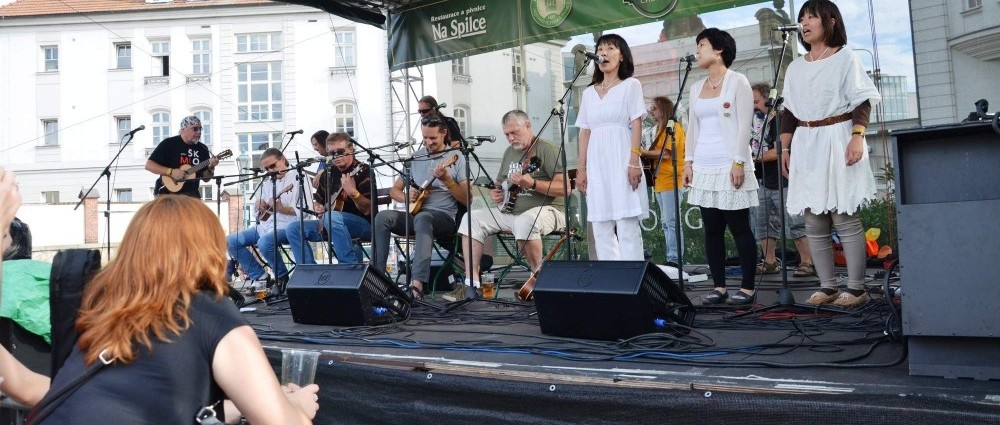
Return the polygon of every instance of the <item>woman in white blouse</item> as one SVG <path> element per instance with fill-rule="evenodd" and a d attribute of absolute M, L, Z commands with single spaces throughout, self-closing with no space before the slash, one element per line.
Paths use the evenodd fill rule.
<path fill-rule="evenodd" d="M 757 253 L 754 237 L 750 228 L 749 207 L 758 205 L 757 182 L 753 175 L 753 164 L 749 145 L 753 106 L 752 90 L 746 76 L 728 69 L 736 55 L 735 41 L 729 33 L 715 28 L 707 28 L 696 37 L 699 68 L 708 70 L 708 77 L 693 84 L 690 94 L 688 146 L 685 153 L 684 184 L 690 188 L 687 202 L 700 207 L 705 230 L 705 249 L 715 289 L 702 299 L 704 304 L 717 304 L 726 301 L 738 305 L 752 304 L 755 300 L 755 268 Z M 733 236 L 738 251 L 742 273 L 740 290 L 730 296 L 726 290 L 724 233 L 727 226 Z"/>

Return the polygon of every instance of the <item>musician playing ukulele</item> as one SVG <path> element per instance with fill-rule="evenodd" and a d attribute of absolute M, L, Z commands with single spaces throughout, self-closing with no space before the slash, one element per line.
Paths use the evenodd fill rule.
<path fill-rule="evenodd" d="M 370 182 L 373 177 L 368 166 L 355 158 L 355 151 L 348 133 L 339 132 L 330 134 L 325 141 L 325 149 L 332 163 L 316 176 L 319 183 L 314 197 L 313 210 L 319 216 L 314 219 L 305 221 L 301 224 L 297 221 L 290 223 L 286 231 L 296 264 L 315 264 L 314 253 L 311 246 L 303 241 L 316 242 L 324 240 L 328 236 L 338 263 L 363 263 L 363 253 L 356 250 L 352 243 L 353 238 L 371 239 L 370 221 L 373 208 L 372 195 Z M 330 208 L 327 208 L 328 197 Z"/>
<path fill-rule="evenodd" d="M 180 167 L 187 166 L 196 166 L 203 161 L 209 161 L 209 166 L 198 173 L 197 177 L 207 181 L 214 175 L 214 168 L 218 163 L 218 159 L 212 157 L 208 147 L 200 142 L 202 131 L 202 125 L 200 119 L 195 116 L 188 116 L 181 121 L 179 135 L 163 139 L 156 147 L 145 164 L 145 169 L 159 176 L 168 176 L 179 182 L 192 177 L 186 174 Z M 196 180 L 184 181 L 183 187 L 177 193 L 200 198 L 199 182 Z M 155 194 L 170 193 L 163 190 L 163 183 L 159 177 L 155 184 Z"/>
<path fill-rule="evenodd" d="M 471 265 L 466 264 L 466 270 L 470 270 L 464 284 L 479 287 L 479 262 L 483 249 L 483 241 L 487 236 L 503 231 L 512 232 L 530 267 L 534 271 L 540 268 L 543 250 L 541 236 L 566 227 L 563 210 L 566 188 L 563 181 L 563 169 L 559 159 L 559 147 L 535 137 L 529 117 L 522 110 L 512 110 L 502 117 L 502 128 L 505 136 L 510 145 L 505 151 L 498 176 L 501 183 L 491 191 L 491 199 L 498 204 L 488 209 L 477 209 L 466 215 L 458 229 L 458 233 L 462 235 L 463 258 L 473 260 Z M 472 224 L 472 254 L 468 252 L 468 222 L 471 218 Z M 463 293 L 465 288 L 459 286 L 451 297 Z"/>
<path fill-rule="evenodd" d="M 421 190 L 413 189 L 413 185 L 425 186 L 427 193 L 418 211 L 413 214 L 407 211 L 389 210 L 380 211 L 375 218 L 375 243 L 376 251 L 373 261 L 377 270 L 385 270 L 391 234 L 405 235 L 406 223 L 411 234 L 415 234 L 415 249 L 412 258 L 412 278 L 409 284 L 413 298 L 421 299 L 425 281 L 429 282 L 431 254 L 435 238 L 454 237 L 456 218 L 460 204 L 468 205 L 466 162 L 459 151 L 447 151 L 448 132 L 446 124 L 437 117 L 421 119 L 423 147 L 414 153 L 410 166 L 413 183 L 409 192 L 409 202 L 414 202 L 421 198 Z M 393 200 L 400 202 L 405 201 L 407 183 L 398 177 L 389 193 Z"/>

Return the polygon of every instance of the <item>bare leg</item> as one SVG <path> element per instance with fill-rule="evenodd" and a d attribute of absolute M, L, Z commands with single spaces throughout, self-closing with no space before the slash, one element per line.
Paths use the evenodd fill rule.
<path fill-rule="evenodd" d="M 465 262 L 465 268 L 467 272 L 466 278 L 470 280 L 470 282 L 478 282 L 480 274 L 479 265 L 480 267 L 479 260 L 481 259 L 484 248 L 484 244 L 482 242 L 472 239 L 471 247 L 472 253 L 468 253 L 470 244 L 469 243 L 470 237 L 463 235 L 461 237 L 462 241 L 461 243 L 463 255 Z"/>
<path fill-rule="evenodd" d="M 540 268 L 543 255 L 542 256 L 543 247 L 541 239 L 536 239 L 527 241 L 521 240 L 517 241 L 519 248 L 524 254 L 525 259 L 529 265 L 532 272 L 536 271 Z"/>
<path fill-rule="evenodd" d="M 800 238 L 793 240 L 800 257 L 800 263 L 807 263 L 812 264 L 812 258 L 811 253 L 808 242 L 806 237 L 800 237 Z"/>
<path fill-rule="evenodd" d="M 775 242 L 776 242 L 774 238 L 764 238 L 760 239 L 760 243 L 761 249 L 764 254 L 764 262 L 767 264 L 774 264 L 776 260 L 775 247 Z"/>

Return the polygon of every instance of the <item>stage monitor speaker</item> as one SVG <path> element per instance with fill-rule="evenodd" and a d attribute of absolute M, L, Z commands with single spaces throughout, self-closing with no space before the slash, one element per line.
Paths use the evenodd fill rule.
<path fill-rule="evenodd" d="M 311 265 L 297 265 L 287 285 L 287 293 L 294 323 L 346 326 L 377 325 L 403 321 L 409 315 L 409 299 L 401 289 L 393 283 L 383 274 L 375 272 L 368 264 L 359 263 L 355 264 Z"/>
<path fill-rule="evenodd" d="M 659 268 L 649 262 L 641 261 L 550 261 L 545 264 L 539 275 L 534 294 L 542 334 L 597 340 L 618 340 L 667 329 L 672 324 L 691 325 L 695 312 L 693 305 L 680 288 Z"/>

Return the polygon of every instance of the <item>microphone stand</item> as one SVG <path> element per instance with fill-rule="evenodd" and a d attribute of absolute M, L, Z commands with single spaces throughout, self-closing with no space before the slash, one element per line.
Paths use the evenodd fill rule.
<path fill-rule="evenodd" d="M 296 179 L 298 183 L 298 196 L 296 202 L 296 208 L 298 211 L 300 252 L 304 251 L 305 247 L 307 243 L 304 236 L 304 212 L 309 210 L 307 203 L 307 196 L 306 187 L 303 183 L 305 179 L 305 175 L 303 169 L 305 166 L 311 164 L 311 162 L 304 163 L 300 160 L 298 151 L 295 152 L 296 162 Z"/>
<path fill-rule="evenodd" d="M 687 60 L 687 65 L 679 89 L 678 96 L 673 105 L 673 109 L 668 123 L 663 129 L 659 130 L 653 141 L 658 140 L 662 133 L 666 131 L 666 136 L 671 142 L 671 159 L 674 172 L 673 171 L 675 222 L 675 242 L 678 252 L 678 284 L 681 291 L 684 291 L 685 284 L 684 275 L 684 248 L 682 244 L 681 215 L 680 185 L 678 173 L 677 144 L 674 128 L 677 118 L 678 107 L 682 98 L 688 77 L 692 67 L 692 62 Z M 659 160 L 652 174 L 654 179 L 658 176 L 659 171 L 663 161 Z M 666 147 L 666 143 L 662 143 L 659 156 L 661 159 Z"/>
<path fill-rule="evenodd" d="M 216 194 L 217 216 L 221 217 L 221 199 L 222 183 L 222 179 L 226 178 L 235 177 L 242 177 L 249 176 L 252 174 L 237 174 L 233 175 L 215 175 L 211 178 L 214 179 L 216 183 Z"/>
<path fill-rule="evenodd" d="M 79 200 L 75 206 L 73 211 L 77 210 L 84 200 L 93 190 L 102 177 L 106 179 L 106 208 L 103 212 L 106 224 L 106 240 L 107 258 L 111 260 L 111 231 L 110 226 L 111 204 L 111 185 L 110 181 L 111 175 L 110 168 L 118 159 L 121 154 L 134 137 L 134 131 L 127 134 L 128 138 L 121 146 L 118 152 L 104 168 L 99 176 L 95 180 L 87 191 L 82 193 Z"/>
<path fill-rule="evenodd" d="M 795 309 L 809 313 L 815 313 L 822 311 L 837 313 L 845 313 L 845 310 L 819 305 L 813 305 L 797 303 L 794 296 L 789 289 L 787 276 L 786 257 L 787 238 L 786 231 L 786 210 L 783 184 L 784 180 L 780 169 L 783 157 L 780 136 L 780 114 L 773 114 L 769 112 L 778 110 L 784 98 L 779 96 L 768 100 L 769 109 L 764 121 L 761 132 L 762 143 L 765 136 L 768 132 L 768 117 L 773 116 L 774 126 L 776 130 L 776 136 L 774 141 L 777 152 L 778 175 L 779 213 L 781 244 L 780 258 L 781 262 L 781 275 L 782 287 L 779 291 L 776 302 L 772 305 L 754 309 L 738 314 L 730 316 L 729 318 L 737 318 L 778 309 L 787 310 Z M 778 65 L 775 69 L 771 87 L 777 87 L 778 76 L 780 72 L 788 42 L 789 31 L 782 31 L 782 47 Z"/>

